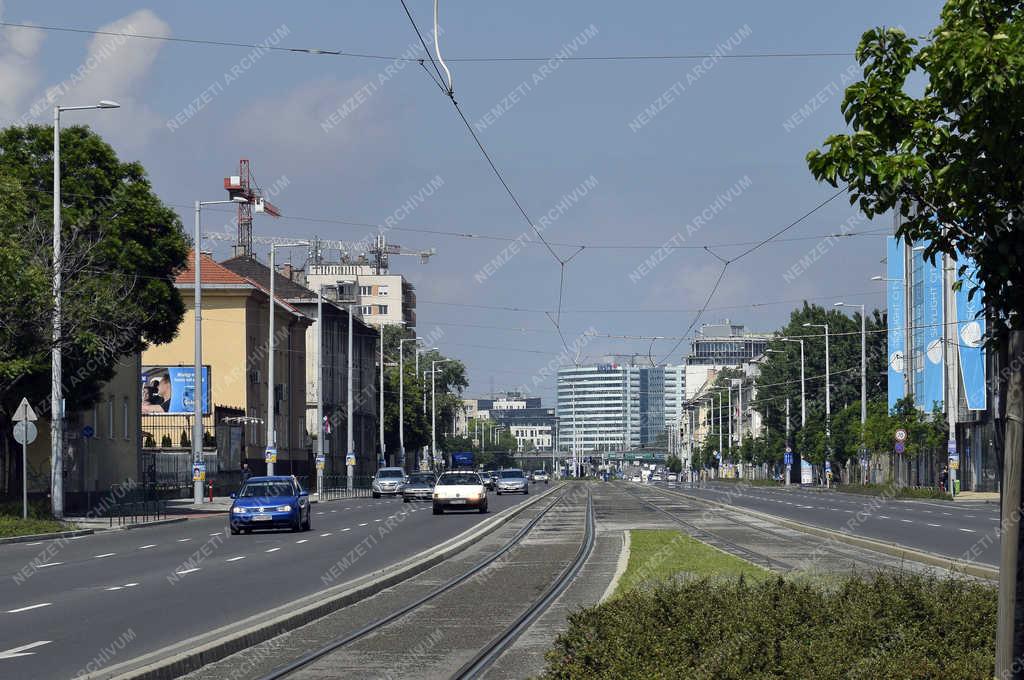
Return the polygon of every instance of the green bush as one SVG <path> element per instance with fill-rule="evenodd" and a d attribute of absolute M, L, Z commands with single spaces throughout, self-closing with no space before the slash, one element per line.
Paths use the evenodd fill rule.
<path fill-rule="evenodd" d="M 991 678 L 993 666 L 996 607 L 996 589 L 975 582 L 906 574 L 848 577 L 828 587 L 810 582 L 776 579 L 762 582 L 697 580 L 667 583 L 653 590 L 635 590 L 596 607 L 580 610 L 570 616 L 568 630 L 557 638 L 548 654 L 544 678 L 644 678 L 677 678 L 734 679 L 775 678 L 828 679 Z"/>
<path fill-rule="evenodd" d="M 896 498 L 952 500 L 952 496 L 948 493 L 940 492 L 937 487 L 903 487 L 899 488 L 888 484 L 854 484 L 841 485 L 838 490 L 842 492 L 881 496 L 885 495 Z"/>

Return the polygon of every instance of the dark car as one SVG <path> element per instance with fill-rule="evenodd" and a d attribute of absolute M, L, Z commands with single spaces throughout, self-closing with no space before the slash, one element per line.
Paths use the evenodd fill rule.
<path fill-rule="evenodd" d="M 436 478 L 433 473 L 427 472 L 421 473 L 412 473 L 407 478 L 402 490 L 403 501 L 407 503 L 413 500 L 431 500 L 436 482 Z"/>
<path fill-rule="evenodd" d="M 493 490 L 495 489 L 498 471 L 493 470 L 491 471 L 483 471 L 479 473 L 485 486 L 489 490 Z"/>
<path fill-rule="evenodd" d="M 311 526 L 311 510 L 307 491 L 303 489 L 293 476 L 263 476 L 249 478 L 237 494 L 232 494 L 233 501 L 229 514 L 230 532 L 235 535 L 243 531 L 250 533 L 255 529 L 289 528 L 293 531 L 308 531 Z"/>
<path fill-rule="evenodd" d="M 519 469 L 510 469 L 506 470 L 502 470 L 497 481 L 497 494 L 508 493 L 518 493 L 529 494 L 528 481 L 523 471 Z"/>

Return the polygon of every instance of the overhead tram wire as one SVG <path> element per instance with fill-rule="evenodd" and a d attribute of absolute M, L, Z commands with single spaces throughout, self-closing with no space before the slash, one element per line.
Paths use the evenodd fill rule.
<path fill-rule="evenodd" d="M 216 39 L 204 39 L 76 28 L 72 27 L 28 24 L 15 22 L 0 22 L 3 27 L 155 41 L 210 47 L 222 47 L 265 50 L 286 53 L 317 55 L 369 60 L 399 62 L 421 62 L 420 58 L 330 49 L 303 47 L 292 47 Z M 694 61 L 712 57 L 741 61 L 748 60 L 773 59 L 851 58 L 856 54 L 852 52 L 830 51 L 792 51 L 788 52 L 755 52 L 714 55 L 706 53 L 656 54 L 633 54 L 559 57 L 559 61 L 589 63 L 620 62 Z M 548 62 L 553 56 L 469 56 L 465 57 L 448 57 L 446 61 L 454 63 L 503 63 Z"/>

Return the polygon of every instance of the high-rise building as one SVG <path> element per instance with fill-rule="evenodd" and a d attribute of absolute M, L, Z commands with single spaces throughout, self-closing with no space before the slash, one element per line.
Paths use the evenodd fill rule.
<path fill-rule="evenodd" d="M 688 400 L 694 397 L 707 380 L 708 373 L 716 368 L 729 367 L 738 367 L 755 359 L 764 354 L 768 343 L 768 335 L 745 332 L 744 326 L 725 320 L 719 323 L 703 325 L 695 335 L 690 351 L 685 361 L 685 395 Z"/>
<path fill-rule="evenodd" d="M 671 431 L 674 423 L 677 430 L 684 417 L 685 411 L 685 384 L 686 378 L 685 365 L 669 365 L 664 367 L 664 420 L 666 429 Z"/>
<path fill-rule="evenodd" d="M 641 368 L 608 363 L 561 368 L 558 373 L 556 415 L 558 419 L 558 449 L 564 451 L 620 450 L 639 447 L 641 442 L 640 391 Z"/>

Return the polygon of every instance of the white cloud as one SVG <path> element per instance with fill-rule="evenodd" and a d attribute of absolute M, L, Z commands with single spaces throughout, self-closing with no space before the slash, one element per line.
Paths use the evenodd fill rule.
<path fill-rule="evenodd" d="M 0 32 L 0 92 L 4 93 L 0 99 L 0 124 L 10 124 L 18 122 L 23 115 L 26 102 L 37 86 L 39 81 L 38 70 L 34 62 L 45 36 L 42 31 L 11 27 L 4 27 Z M 4 17 L 4 6 L 0 0 L 0 18 Z"/>

